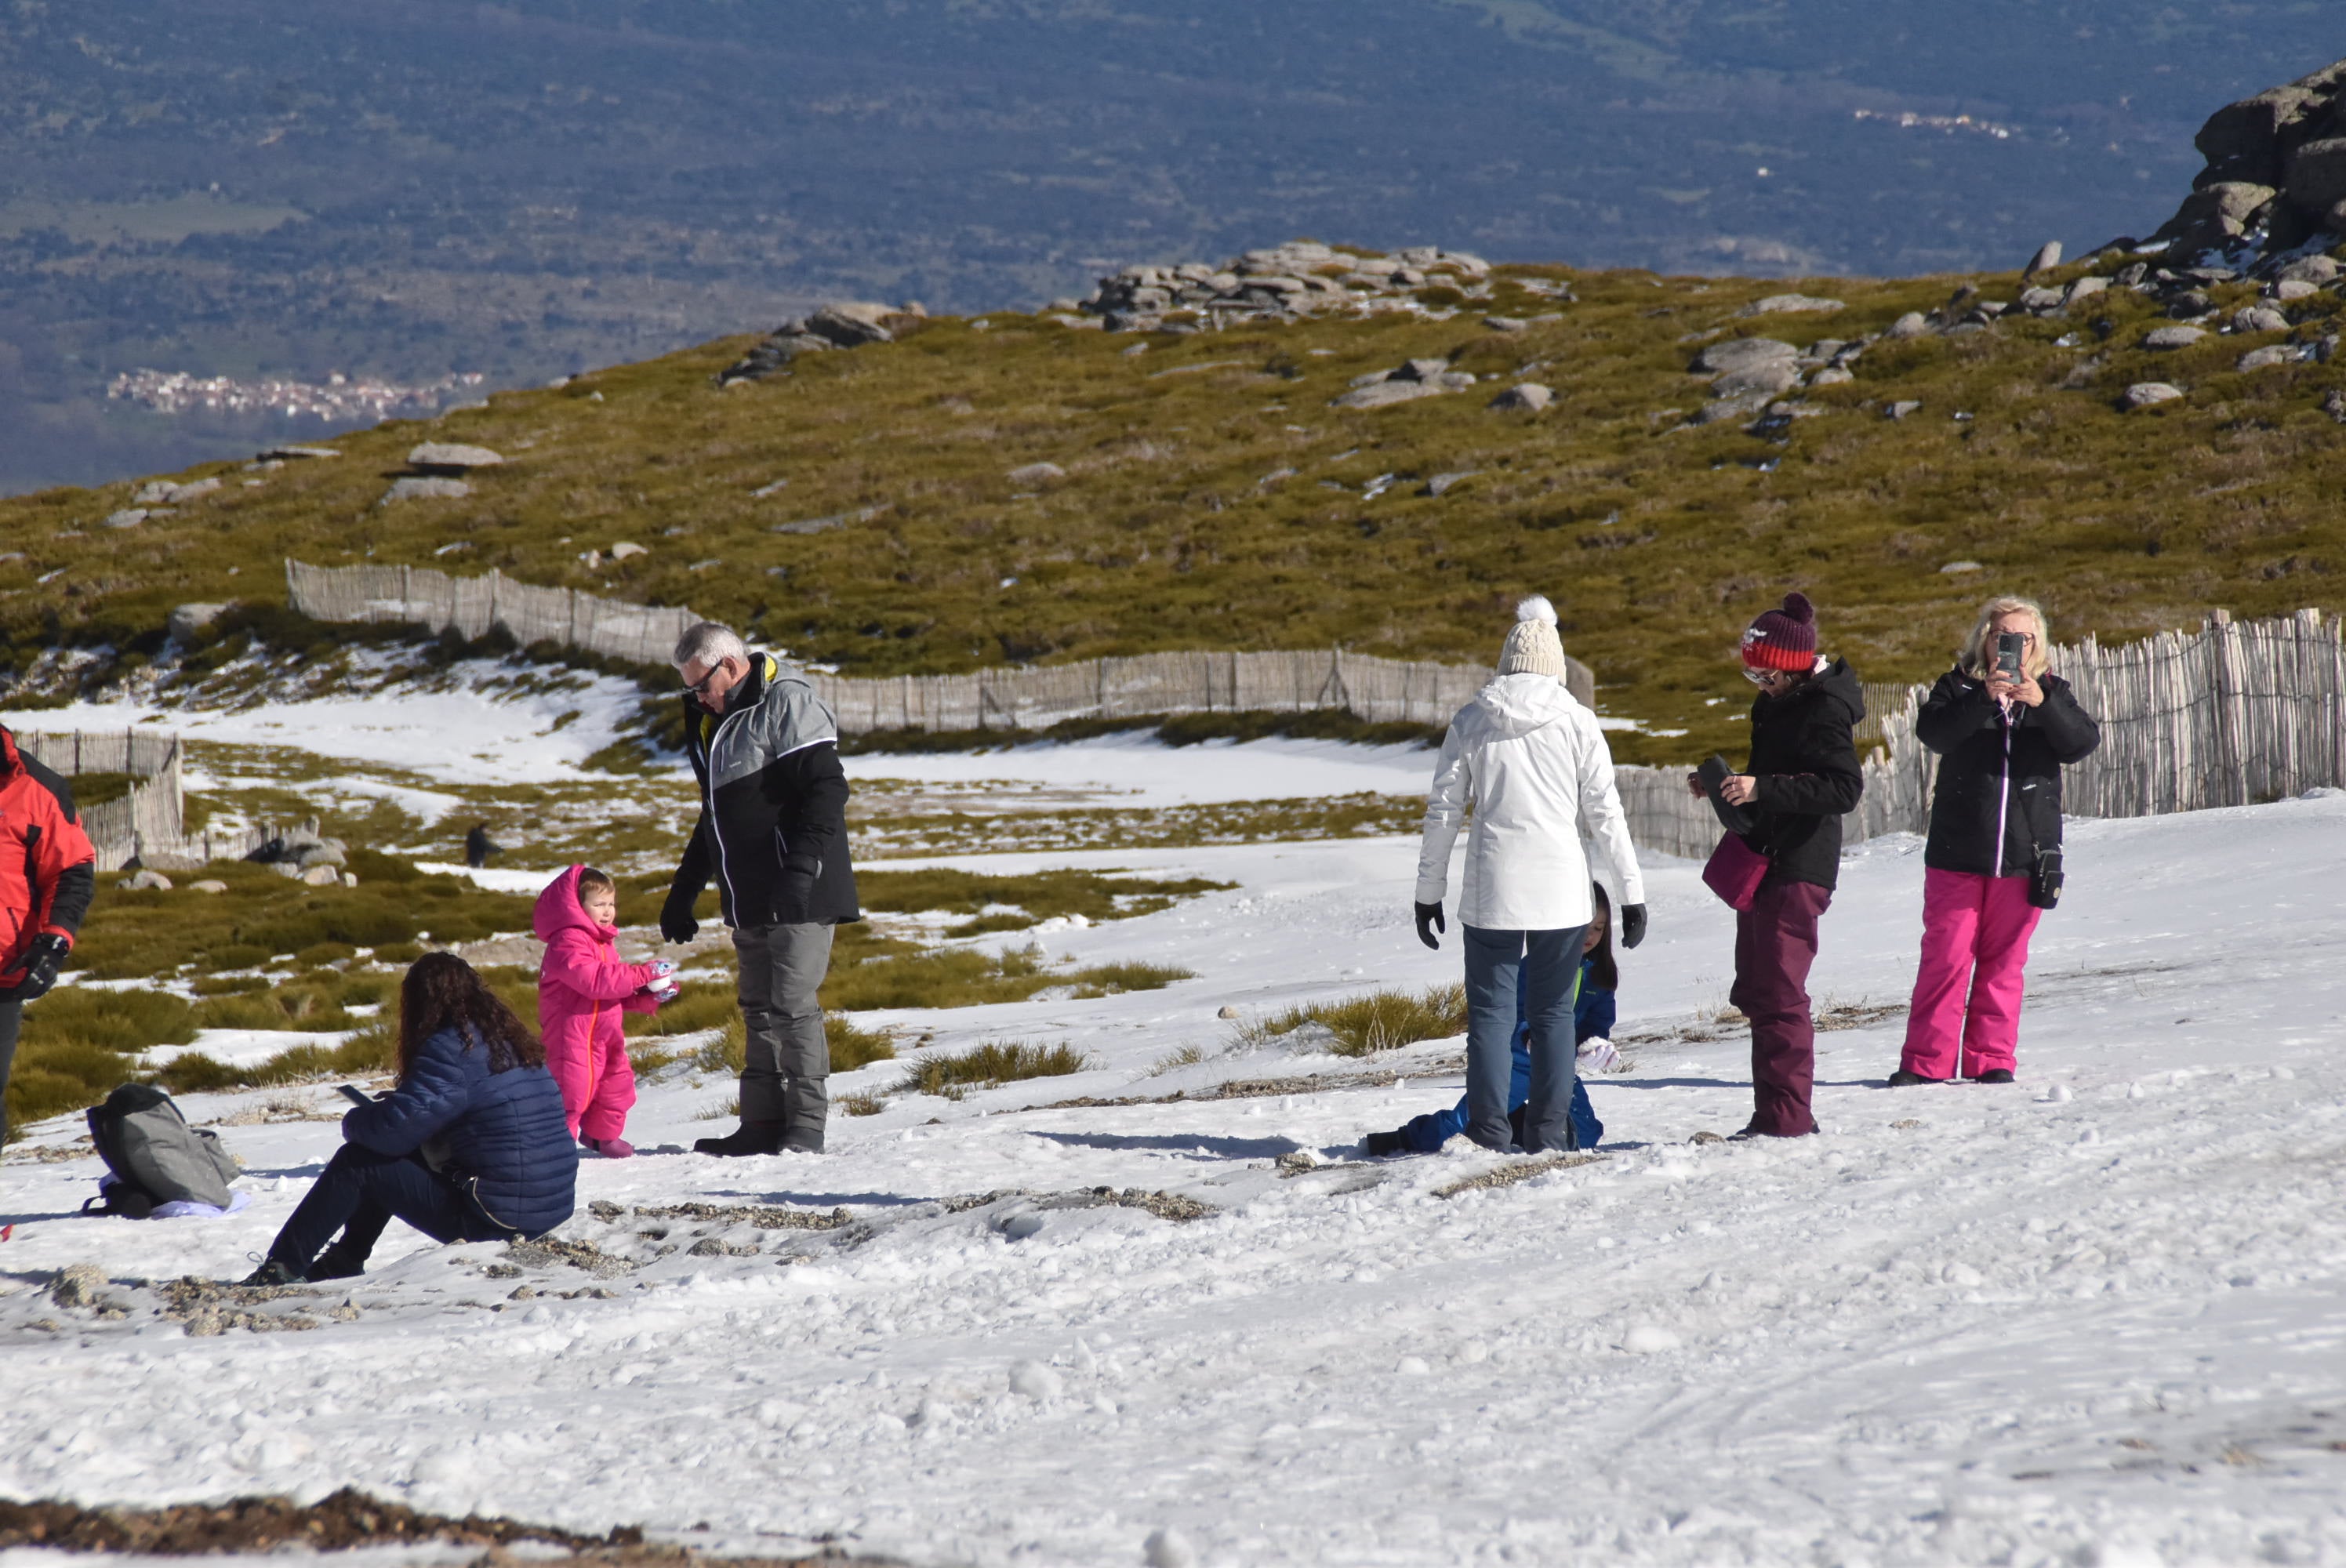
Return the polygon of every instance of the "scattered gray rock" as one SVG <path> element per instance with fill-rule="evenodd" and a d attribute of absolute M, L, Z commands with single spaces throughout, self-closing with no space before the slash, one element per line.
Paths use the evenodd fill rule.
<path fill-rule="evenodd" d="M 2064 254 L 2064 246 L 2060 240 L 2049 240 L 2040 247 L 2024 269 L 2023 279 L 2032 278 L 2038 273 L 2060 266 Z"/>
<path fill-rule="evenodd" d="M 2202 328 L 2188 325 L 2178 325 L 2153 329 L 2143 336 L 2137 346 L 2156 351 L 2171 351 L 2189 347 L 2202 340 L 2207 334 Z"/>
<path fill-rule="evenodd" d="M 337 458 L 342 454 L 338 450 L 318 446 L 296 445 L 273 446 L 258 453 L 255 461 L 262 463 L 279 463 L 300 460 L 321 460 Z"/>
<path fill-rule="evenodd" d="M 1788 342 L 1764 338 L 1727 339 L 1706 346 L 1695 357 L 1690 367 L 1695 373 L 1713 375 L 1738 371 L 1757 363 L 1778 361 L 1790 362 L 1799 359 L 1799 351 Z"/>
<path fill-rule="evenodd" d="M 1765 297 L 1746 306 L 1736 313 L 1742 318 L 1780 313 L 1820 313 L 1836 311 L 1844 308 L 1844 302 L 1829 298 L 1790 293 Z"/>
<path fill-rule="evenodd" d="M 1440 498 L 1480 471 L 1450 471 L 1433 475 L 1426 484 L 1423 494 L 1430 497 Z"/>
<path fill-rule="evenodd" d="M 1885 330 L 1884 337 L 1893 340 L 1908 340 L 1928 336 L 1932 329 L 1929 319 L 1920 311 L 1908 311 L 1898 318 Z"/>
<path fill-rule="evenodd" d="M 1852 372 L 1842 366 L 1836 364 L 1824 367 L 1812 373 L 1809 382 L 1813 388 L 1849 383 L 1855 379 Z"/>
<path fill-rule="evenodd" d="M 1239 1009 L 1230 1004 L 1225 1004 L 1217 1011 L 1217 1018 L 1222 1020 L 1237 1020 L 1242 1016 Z"/>
<path fill-rule="evenodd" d="M 1964 575 L 1979 572 L 1984 569 L 1983 565 L 1975 560 L 1958 560 L 1944 564 L 1939 570 L 1943 575 Z"/>
<path fill-rule="evenodd" d="M 1771 396 L 1792 389 L 1800 384 L 1800 374 L 1795 363 L 1785 360 L 1763 360 L 1751 362 L 1719 375 L 1711 382 L 1714 396 L 1732 399 L 1754 392 Z"/>
<path fill-rule="evenodd" d="M 2280 311 L 2269 306 L 2249 306 L 2236 311 L 2230 321 L 2231 330 L 2237 333 L 2259 333 L 2288 331 L 2290 324 L 2287 316 Z"/>
<path fill-rule="evenodd" d="M 2064 301 L 2065 307 L 2073 306 L 2084 300 L 2106 291 L 2111 286 L 2111 279 L 2104 276 L 2088 276 L 2074 280 L 2066 291 Z"/>
<path fill-rule="evenodd" d="M 485 447 L 449 443 L 425 443 L 413 447 L 406 456 L 409 466 L 422 474 L 461 474 L 474 469 L 499 465 L 506 461 L 502 454 Z"/>
<path fill-rule="evenodd" d="M 1494 315 L 1483 318 L 1483 326 L 1491 331 L 1503 333 L 1515 333 L 1528 330 L 1529 321 L 1522 318 Z"/>
<path fill-rule="evenodd" d="M 438 477 L 407 476 L 395 479 L 377 504 L 385 504 L 418 499 L 459 499 L 471 495 L 470 484 L 459 479 Z"/>
<path fill-rule="evenodd" d="M 2322 287 L 2336 281 L 2346 270 L 2329 255 L 2317 254 L 2300 258 L 2283 266 L 2275 276 L 2279 281 L 2301 281 Z"/>
<path fill-rule="evenodd" d="M 1407 382 L 1434 382 L 1449 371 L 1448 361 L 1440 359 L 1422 358 L 1409 360 L 1397 369 L 1390 372 L 1390 379 Z"/>
<path fill-rule="evenodd" d="M 342 874 L 335 866 L 327 864 L 315 864 L 298 870 L 295 880 L 312 887 L 323 887 L 340 885 L 343 880 Z"/>
<path fill-rule="evenodd" d="M 2299 279 L 2282 279 L 2275 281 L 2268 290 L 2269 297 L 2284 303 L 2292 302 L 2311 297 L 2320 292 L 2319 285 Z"/>
<path fill-rule="evenodd" d="M 126 529 L 138 526 L 155 514 L 146 509 L 130 508 L 114 511 L 103 519 L 102 526 L 114 529 Z"/>
<path fill-rule="evenodd" d="M 2286 345 L 2270 345 L 2249 351 L 2240 358 L 2236 368 L 2242 373 L 2297 361 L 2300 357 L 2296 351 Z"/>
<path fill-rule="evenodd" d="M 1066 476 L 1066 470 L 1056 463 L 1046 461 L 1028 463 L 1011 469 L 1005 476 L 1010 483 L 1019 485 L 1037 485 L 1064 480 Z"/>
<path fill-rule="evenodd" d="M 621 541 L 611 545 L 607 553 L 612 561 L 621 561 L 636 556 L 648 554 L 648 547 L 631 541 Z"/>
<path fill-rule="evenodd" d="M 117 883 L 119 890 L 126 891 L 169 891 L 173 885 L 169 878 L 158 871 L 142 870 Z"/>
<path fill-rule="evenodd" d="M 1538 412 L 1548 407 L 1554 396 L 1551 389 L 1539 383 L 1525 382 L 1507 389 L 1494 399 L 1489 405 L 1492 409 Z"/>
<path fill-rule="evenodd" d="M 2042 314 L 2064 308 L 2066 300 L 2066 291 L 2060 288 L 2044 287 L 2033 287 L 2023 290 L 2016 302 L 2019 308 L 2033 313 Z"/>
<path fill-rule="evenodd" d="M 228 885 L 225 881 L 216 879 L 204 879 L 189 883 L 189 891 L 210 895 L 224 894 L 228 890 Z"/>
<path fill-rule="evenodd" d="M 179 484 L 164 479 L 148 482 L 134 494 L 132 504 L 137 507 L 174 506 L 218 491 L 221 486 L 219 477 L 211 477 Z"/>
<path fill-rule="evenodd" d="M 2181 399 L 2186 395 L 2180 388 L 2167 382 L 2150 382 L 2133 384 L 2127 388 L 2120 399 L 2120 408 L 2130 412 Z"/>
<path fill-rule="evenodd" d="M 1903 420 L 1921 411 L 1923 405 L 1920 401 L 1902 400 L 1891 403 L 1884 412 L 1887 418 L 1893 420 Z"/>
<path fill-rule="evenodd" d="M 1331 406 L 1343 409 L 1362 410 L 1377 408 L 1430 396 L 1439 395 L 1448 390 L 1437 384 L 1412 381 L 1388 380 L 1350 390 L 1331 401 Z"/>
<path fill-rule="evenodd" d="M 1761 412 L 1770 400 L 1770 394 L 1764 392 L 1754 392 L 1738 395 L 1714 399 L 1695 415 L 1691 423 L 1697 425 L 1706 425 L 1733 420 L 1739 421 Z"/>

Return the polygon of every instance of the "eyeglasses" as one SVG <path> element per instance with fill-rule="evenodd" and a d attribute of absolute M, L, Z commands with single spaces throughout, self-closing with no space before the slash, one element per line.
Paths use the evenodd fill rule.
<path fill-rule="evenodd" d="M 687 683 L 683 687 L 684 692 L 699 700 L 706 700 L 706 688 L 709 683 L 723 672 L 723 662 L 719 661 L 698 682 Z"/>
<path fill-rule="evenodd" d="M 1755 686 L 1764 688 L 1771 687 L 1780 681 L 1790 681 L 1793 672 L 1753 667 L 1746 666 L 1742 672 L 1746 679 Z"/>

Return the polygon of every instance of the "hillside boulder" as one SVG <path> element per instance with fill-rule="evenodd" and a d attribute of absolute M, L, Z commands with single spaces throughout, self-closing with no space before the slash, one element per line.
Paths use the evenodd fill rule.
<path fill-rule="evenodd" d="M 1695 373 L 1713 375 L 1737 371 L 1765 361 L 1791 361 L 1799 358 L 1799 351 L 1790 343 L 1766 338 L 1729 339 L 1705 346 L 1695 357 L 1690 367 Z"/>
<path fill-rule="evenodd" d="M 1551 389 L 1539 383 L 1525 382 L 1510 388 L 1493 399 L 1488 407 L 1496 410 L 1537 412 L 1550 406 L 1554 395 Z"/>
<path fill-rule="evenodd" d="M 2133 384 L 2127 388 L 2120 399 L 2120 408 L 2131 412 L 2181 399 L 2186 395 L 2183 390 L 2170 383 L 2152 382 Z"/>
<path fill-rule="evenodd" d="M 377 504 L 384 505 L 418 499 L 460 499 L 471 495 L 470 485 L 462 480 L 444 477 L 411 475 L 395 479 Z"/>
<path fill-rule="evenodd" d="M 1844 302 L 1831 298 L 1789 293 L 1765 297 L 1746 306 L 1736 314 L 1742 317 L 1783 313 L 1827 313 L 1844 309 Z"/>
<path fill-rule="evenodd" d="M 472 470 L 502 464 L 506 461 L 501 453 L 482 446 L 448 443 L 425 443 L 412 448 L 406 457 L 410 468 L 422 474 L 461 475 Z"/>
<path fill-rule="evenodd" d="M 1351 390 L 1331 400 L 1331 406 L 1348 410 L 1365 410 L 1386 406 L 1429 396 L 1440 395 L 1449 390 L 1433 382 L 1389 379 Z"/>
<path fill-rule="evenodd" d="M 2207 335 L 2203 329 L 2187 324 L 2155 328 L 2144 335 L 2138 346 L 2157 351 L 2171 351 L 2193 346 Z"/>

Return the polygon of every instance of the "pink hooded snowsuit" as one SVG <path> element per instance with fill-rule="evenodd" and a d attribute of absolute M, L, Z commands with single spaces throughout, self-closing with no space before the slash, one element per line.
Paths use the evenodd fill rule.
<path fill-rule="evenodd" d="M 559 1085 L 573 1135 L 602 1140 L 622 1135 L 627 1113 L 636 1101 L 635 1081 L 623 1034 L 621 1012 L 654 1013 L 658 1003 L 643 990 L 656 979 L 653 964 L 622 962 L 616 954 L 616 931 L 598 925 L 581 905 L 577 883 L 584 866 L 572 864 L 541 892 L 534 911 L 533 931 L 546 945 L 539 978 L 539 1023 L 549 1071 Z"/>

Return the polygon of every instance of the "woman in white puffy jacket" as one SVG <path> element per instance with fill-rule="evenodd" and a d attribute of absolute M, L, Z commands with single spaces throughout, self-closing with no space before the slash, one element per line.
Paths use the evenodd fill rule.
<path fill-rule="evenodd" d="M 1450 722 L 1433 781 L 1423 827 L 1414 909 L 1420 940 L 1437 948 L 1453 849 L 1470 806 L 1473 811 L 1460 904 L 1469 1018 L 1466 1137 L 1485 1148 L 1514 1150 L 1507 1105 L 1520 969 L 1532 1063 L 1530 1095 L 1525 1112 L 1525 1153 L 1573 1147 L 1569 1106 L 1575 1080 L 1574 995 L 1584 932 L 1593 914 L 1584 829 L 1617 874 L 1622 946 L 1637 947 L 1647 926 L 1641 877 L 1617 793 L 1610 753 L 1594 714 L 1567 691 L 1556 613 L 1545 596 L 1525 599 L 1503 647 L 1498 674 Z"/>

